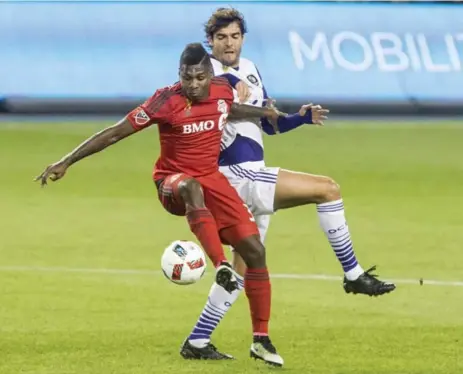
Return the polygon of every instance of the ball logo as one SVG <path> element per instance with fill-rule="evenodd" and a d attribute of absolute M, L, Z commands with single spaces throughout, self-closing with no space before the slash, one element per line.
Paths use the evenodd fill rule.
<path fill-rule="evenodd" d="M 183 268 L 183 264 L 175 264 L 173 268 L 172 275 L 172 277 L 171 275 L 172 280 L 180 280 Z"/>
<path fill-rule="evenodd" d="M 173 252 L 177 254 L 180 258 L 184 259 L 186 257 L 187 253 L 185 249 L 180 245 L 176 245 L 173 249 Z"/>
<path fill-rule="evenodd" d="M 202 258 L 200 258 L 200 259 L 188 262 L 187 264 L 190 269 L 192 270 L 200 268 L 204 266 L 204 262 Z"/>

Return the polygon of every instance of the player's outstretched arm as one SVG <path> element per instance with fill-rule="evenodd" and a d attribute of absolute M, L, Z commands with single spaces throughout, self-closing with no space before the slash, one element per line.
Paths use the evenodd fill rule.
<path fill-rule="evenodd" d="M 263 131 L 267 134 L 271 135 L 288 132 L 304 124 L 311 124 L 323 126 L 329 112 L 330 111 L 318 105 L 307 104 L 306 105 L 302 105 L 298 113 L 281 116 L 280 115 L 276 121 L 270 119 L 268 120 L 264 118 L 261 121 Z"/>
<path fill-rule="evenodd" d="M 48 166 L 40 175 L 35 178 L 35 181 L 41 181 L 41 185 L 43 186 L 47 185 L 47 181 L 49 178 L 53 181 L 61 179 L 65 174 L 67 169 L 73 164 L 86 157 L 101 151 L 107 147 L 137 132 L 127 118 L 126 116 L 116 124 L 106 128 L 87 139 L 71 152 L 58 161 Z"/>
<path fill-rule="evenodd" d="M 279 116 L 284 115 L 273 107 L 259 107 L 243 104 L 233 103 L 231 107 L 229 118 L 232 119 L 255 118 L 266 118 L 274 120 L 277 120 Z"/>

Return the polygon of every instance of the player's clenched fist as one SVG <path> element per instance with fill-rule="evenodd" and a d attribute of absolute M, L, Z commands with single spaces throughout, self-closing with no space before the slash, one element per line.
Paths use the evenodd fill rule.
<path fill-rule="evenodd" d="M 55 181 L 56 181 L 62 178 L 65 174 L 68 167 L 67 163 L 63 161 L 59 161 L 55 163 L 48 166 L 40 175 L 35 178 L 35 181 L 41 181 L 41 185 L 42 187 L 46 185 L 47 185 L 47 181 L 50 177 L 50 180 Z"/>
<path fill-rule="evenodd" d="M 307 111 L 311 110 L 312 123 L 318 125 L 323 126 L 324 122 L 323 121 L 327 119 L 327 115 L 329 112 L 329 110 L 324 108 L 319 105 L 313 105 L 311 102 L 310 104 L 302 105 L 299 111 L 300 116 L 305 116 L 307 112 Z"/>

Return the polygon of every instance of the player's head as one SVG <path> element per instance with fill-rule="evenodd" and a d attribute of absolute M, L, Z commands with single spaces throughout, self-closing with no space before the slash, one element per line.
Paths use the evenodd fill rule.
<path fill-rule="evenodd" d="M 213 70 L 209 55 L 205 48 L 199 43 L 191 43 L 186 46 L 180 58 L 180 66 L 179 73 L 182 89 L 185 95 L 190 99 L 194 101 L 200 100 L 208 96 L 210 83 L 213 76 Z"/>
<path fill-rule="evenodd" d="M 213 56 L 225 65 L 235 67 L 239 64 L 239 60 L 244 39 L 244 35 L 247 31 L 245 20 L 243 15 L 237 10 L 233 8 L 219 8 L 214 12 L 206 23 L 204 28 L 208 43 L 212 50 Z"/>

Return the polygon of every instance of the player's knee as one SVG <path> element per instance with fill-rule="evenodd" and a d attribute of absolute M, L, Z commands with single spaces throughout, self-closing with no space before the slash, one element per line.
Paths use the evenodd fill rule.
<path fill-rule="evenodd" d="M 339 184 L 336 183 L 332 178 L 328 177 L 323 177 L 323 200 L 326 202 L 337 200 L 341 198 L 341 193 Z"/>
<path fill-rule="evenodd" d="M 257 235 L 250 237 L 245 239 L 234 248 L 240 254 L 244 261 L 247 267 L 252 268 L 261 268 L 266 266 L 266 254 L 264 246 Z"/>
<path fill-rule="evenodd" d="M 245 262 L 241 256 L 235 251 L 233 253 L 232 265 L 234 270 L 240 275 L 244 277 L 245 273 L 246 273 L 247 267 Z"/>
<path fill-rule="evenodd" d="M 178 191 L 180 195 L 185 203 L 193 208 L 199 208 L 204 207 L 204 199 L 202 187 L 198 181 L 192 178 L 181 181 L 178 186 Z"/>

